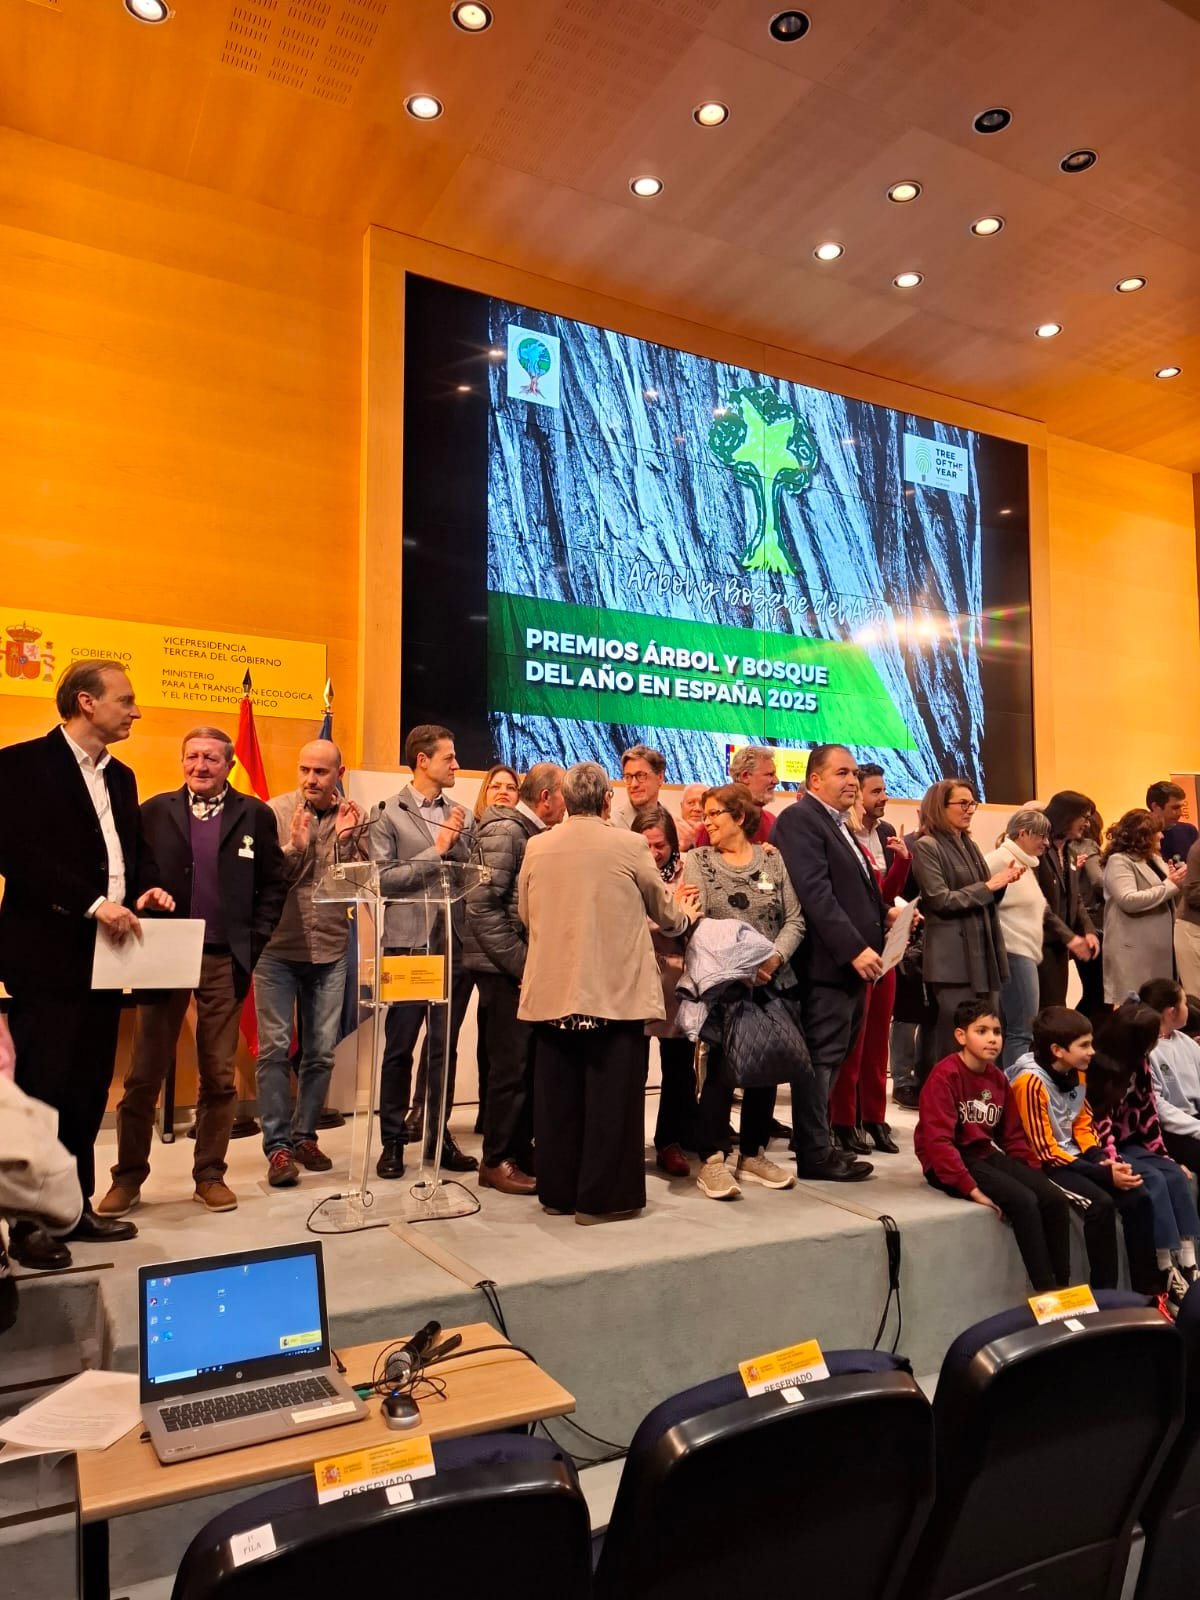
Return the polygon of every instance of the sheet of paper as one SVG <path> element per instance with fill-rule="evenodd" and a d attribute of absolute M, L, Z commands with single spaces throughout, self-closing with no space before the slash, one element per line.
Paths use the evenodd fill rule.
<path fill-rule="evenodd" d="M 92 982 L 93 990 L 130 989 L 161 990 L 191 988 L 199 981 L 202 957 L 205 925 L 203 919 L 165 919 L 145 918 L 141 920 L 142 941 L 129 936 L 120 944 L 114 944 L 101 929 L 97 930 Z"/>
<path fill-rule="evenodd" d="M 919 903 L 918 898 L 906 903 L 898 899 L 896 903 L 900 908 L 900 913 L 887 934 L 882 955 L 883 970 L 885 973 L 897 965 L 902 958 L 909 942 Z"/>
<path fill-rule="evenodd" d="M 136 1375 L 87 1370 L 0 1424 L 0 1440 L 35 1449 L 65 1451 L 107 1448 L 141 1421 L 138 1380 Z"/>

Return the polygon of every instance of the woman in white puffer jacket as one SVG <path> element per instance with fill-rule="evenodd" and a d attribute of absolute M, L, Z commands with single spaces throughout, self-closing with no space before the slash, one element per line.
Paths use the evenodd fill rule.
<path fill-rule="evenodd" d="M 1032 1047 L 1031 1023 L 1039 1004 L 1038 966 L 1041 960 L 1046 899 L 1038 883 L 1037 864 L 1050 843 L 1050 824 L 1042 811 L 1028 808 L 1017 811 L 1009 820 L 1003 840 L 985 859 L 992 871 L 1014 863 L 1026 869 L 1017 881 L 1009 885 L 997 909 L 1008 957 L 1010 973 L 1001 990 L 1000 1001 L 1004 1034 L 1002 1061 L 1005 1070 Z"/>

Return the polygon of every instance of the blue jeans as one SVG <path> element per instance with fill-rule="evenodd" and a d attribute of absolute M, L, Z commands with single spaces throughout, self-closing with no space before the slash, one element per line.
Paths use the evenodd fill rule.
<path fill-rule="evenodd" d="M 1030 957 L 1008 953 L 1010 975 L 1000 990 L 1000 1005 L 1004 1036 L 1001 1063 L 1005 1071 L 1032 1047 L 1032 1020 L 1039 1008 L 1039 967 Z"/>
<path fill-rule="evenodd" d="M 268 1155 L 316 1138 L 316 1122 L 327 1093 L 347 977 L 345 956 L 327 964 L 279 959 L 263 956 L 253 972 L 259 1044 L 256 1073 L 259 1114 L 262 1123 L 264 1152 Z M 291 1098 L 291 1051 L 294 1015 L 298 1011 L 301 1049 L 294 1113 Z"/>
<path fill-rule="evenodd" d="M 1181 1168 L 1167 1156 L 1149 1153 L 1141 1145 L 1129 1144 L 1119 1147 L 1119 1153 L 1142 1179 L 1154 1212 L 1154 1241 L 1156 1248 L 1174 1250 L 1180 1249 L 1181 1237 L 1200 1237 L 1200 1216 L 1197 1212 L 1188 1181 Z"/>

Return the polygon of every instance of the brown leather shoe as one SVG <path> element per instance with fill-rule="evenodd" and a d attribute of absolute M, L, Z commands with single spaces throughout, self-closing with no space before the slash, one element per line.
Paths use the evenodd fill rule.
<path fill-rule="evenodd" d="M 295 1187 L 299 1179 L 299 1168 L 293 1157 L 292 1152 L 285 1148 L 280 1148 L 273 1151 L 268 1160 L 267 1180 L 270 1187 Z"/>
<path fill-rule="evenodd" d="M 197 1183 L 193 1197 L 194 1201 L 203 1205 L 211 1212 L 227 1212 L 237 1208 L 238 1203 L 236 1195 L 220 1180 Z"/>
<path fill-rule="evenodd" d="M 524 1172 L 509 1158 L 491 1167 L 480 1165 L 478 1175 L 479 1188 L 488 1187 L 503 1193 L 517 1195 L 532 1195 L 536 1193 L 536 1180 Z"/>
<path fill-rule="evenodd" d="M 140 1203 L 140 1190 L 114 1182 L 107 1193 L 94 1208 L 97 1215 L 104 1218 L 119 1218 L 124 1216 Z"/>

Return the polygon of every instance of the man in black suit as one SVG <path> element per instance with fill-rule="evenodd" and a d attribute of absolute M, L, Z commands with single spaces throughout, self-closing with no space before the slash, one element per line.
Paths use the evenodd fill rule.
<path fill-rule="evenodd" d="M 131 683 L 119 662 L 81 659 L 65 670 L 57 684 L 56 703 L 63 724 L 44 737 L 0 749 L 0 872 L 6 883 L 0 910 L 0 977 L 11 994 L 10 1022 L 17 1054 L 16 1079 L 20 1088 L 58 1111 L 60 1140 L 76 1159 L 86 1209 L 71 1237 L 108 1242 L 135 1236 L 134 1226 L 97 1217 L 90 1204 L 94 1185 L 94 1144 L 102 1121 L 114 1065 L 121 998 L 118 992 L 91 990 L 92 965 L 97 936 L 118 942 L 141 935 L 136 910 L 173 910 L 172 897 L 153 885 L 158 874 L 142 833 L 134 773 L 112 755 L 109 747 L 126 739 L 140 715 Z M 9 1242 L 13 1256 L 29 1267 L 52 1268 L 70 1265 L 69 1248 L 40 1229 L 16 1223 Z"/>
<path fill-rule="evenodd" d="M 795 1109 L 798 1087 L 793 1084 L 794 1136 L 798 1175 L 826 1177 L 840 1175 L 842 1181 L 867 1177 L 872 1167 L 830 1147 L 828 1100 L 833 1078 L 853 1042 L 863 1015 L 866 985 L 881 976 L 886 911 L 877 880 L 849 829 L 847 814 L 858 792 L 858 767 L 850 751 L 841 745 L 822 745 L 809 753 L 805 794 L 778 817 L 771 839 L 783 857 L 804 914 L 807 931 L 793 964 L 800 980 L 803 1024 L 822 1105 L 820 1116 L 802 1119 Z"/>
<path fill-rule="evenodd" d="M 225 1183 L 225 1159 L 236 1107 L 235 1060 L 240 1020 L 254 967 L 282 912 L 289 881 L 274 812 L 263 802 L 228 785 L 235 750 L 227 735 L 215 728 L 196 728 L 185 736 L 182 747 L 183 787 L 151 798 L 142 807 L 143 826 L 163 878 L 184 915 L 206 921 L 201 976 L 195 989 L 199 1080 L 193 1172 L 195 1200 L 211 1211 L 235 1210 L 238 1199 Z M 149 1169 L 154 1110 L 192 993 L 185 989 L 145 997 L 139 1006 L 131 1064 L 117 1111 L 118 1150 L 111 1188 L 97 1208 L 102 1217 L 122 1217 L 137 1204 Z"/>

